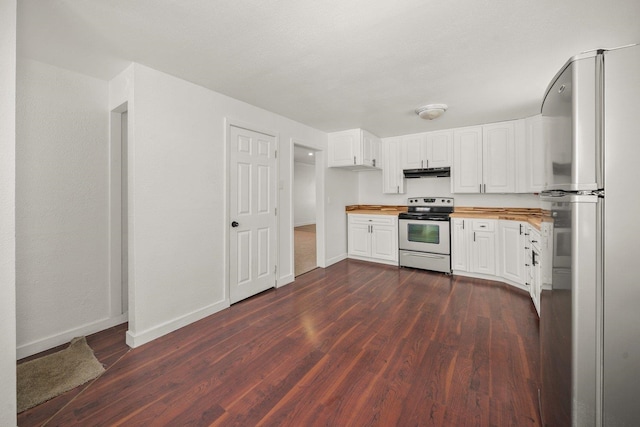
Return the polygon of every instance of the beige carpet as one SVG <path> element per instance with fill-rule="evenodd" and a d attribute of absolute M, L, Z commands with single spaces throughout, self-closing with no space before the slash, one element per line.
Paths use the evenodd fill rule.
<path fill-rule="evenodd" d="M 316 268 L 317 267 L 316 244 L 316 226 L 314 224 L 294 228 L 294 253 L 295 267 L 294 271 L 296 276 L 300 275 Z"/>
<path fill-rule="evenodd" d="M 17 365 L 17 399 L 18 413 L 37 405 L 98 377 L 105 369 L 95 357 L 92 349 L 88 345 L 84 336 L 73 339 L 67 348 L 52 354 Z"/>

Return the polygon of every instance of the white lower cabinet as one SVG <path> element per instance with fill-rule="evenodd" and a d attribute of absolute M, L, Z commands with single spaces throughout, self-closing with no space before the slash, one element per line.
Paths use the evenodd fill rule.
<path fill-rule="evenodd" d="M 527 248 L 528 246 L 530 249 L 530 262 L 527 267 L 529 272 L 526 279 L 529 280 L 529 292 L 538 314 L 540 314 L 540 299 L 542 284 L 542 256 L 541 249 L 542 245 L 540 232 L 532 227 L 531 226 L 528 230 Z"/>
<path fill-rule="evenodd" d="M 496 267 L 496 259 L 495 220 L 454 218 L 452 230 L 452 268 L 454 272 L 458 271 L 491 275 L 495 275 Z"/>
<path fill-rule="evenodd" d="M 453 218 L 451 221 L 451 249 L 452 271 L 469 271 L 467 235 L 465 221 L 470 222 L 470 220 L 466 220 L 462 218 Z"/>
<path fill-rule="evenodd" d="M 488 279 L 499 280 L 528 291 L 537 311 L 540 315 L 540 294 L 548 269 L 545 264 L 548 257 L 548 239 L 542 239 L 543 235 L 535 228 L 528 223 L 517 221 L 484 219 L 452 218 L 452 265 L 453 273 Z"/>
<path fill-rule="evenodd" d="M 398 221 L 397 216 L 389 215 L 376 215 L 348 214 L 348 257 L 350 258 L 383 263 L 393 265 L 398 265 Z"/>
<path fill-rule="evenodd" d="M 496 257 L 495 220 L 474 220 L 472 222 L 472 239 L 470 243 L 471 265 L 470 272 L 492 275 L 496 274 Z"/>
<path fill-rule="evenodd" d="M 525 244 L 525 231 L 528 227 L 528 223 L 517 221 L 499 220 L 499 244 L 500 248 L 499 267 L 500 276 L 521 286 L 525 284 L 525 252 L 524 248 Z"/>

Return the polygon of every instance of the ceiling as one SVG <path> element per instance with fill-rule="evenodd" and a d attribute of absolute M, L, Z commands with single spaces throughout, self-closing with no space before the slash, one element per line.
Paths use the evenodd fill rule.
<path fill-rule="evenodd" d="M 18 54 L 109 81 L 132 60 L 328 132 L 360 127 L 384 137 L 525 117 L 537 113 L 547 84 L 568 57 L 590 49 L 640 43 L 640 0 L 446 0 L 403 0 L 397 3 L 383 0 L 247 0 L 225 1 L 197 0 L 19 0 L 18 5 Z M 427 103 L 446 103 L 450 107 L 443 117 L 433 121 L 420 120 L 413 109 Z"/>

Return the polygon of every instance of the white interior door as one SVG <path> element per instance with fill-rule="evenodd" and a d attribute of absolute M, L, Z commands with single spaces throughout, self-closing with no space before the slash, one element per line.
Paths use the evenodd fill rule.
<path fill-rule="evenodd" d="M 230 130 L 229 164 L 230 178 L 229 188 L 230 252 L 229 278 L 230 302 L 234 303 L 275 286 L 276 276 L 277 227 L 276 214 L 276 142 L 275 137 L 232 126 Z"/>

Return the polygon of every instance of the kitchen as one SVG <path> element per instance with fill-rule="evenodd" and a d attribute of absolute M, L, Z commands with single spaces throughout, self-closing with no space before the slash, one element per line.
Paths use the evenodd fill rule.
<path fill-rule="evenodd" d="M 201 160 L 205 158 L 217 158 L 224 141 L 221 116 L 231 115 L 265 129 L 277 129 L 281 135 L 280 169 L 283 191 L 279 207 L 281 214 L 281 241 L 278 284 L 287 284 L 292 255 L 285 243 L 289 240 L 287 198 L 290 187 L 288 172 L 289 142 L 294 138 L 322 151 L 326 147 L 326 133 L 359 127 L 389 137 L 458 128 L 463 126 L 486 124 L 536 115 L 545 84 L 567 57 L 583 50 L 603 45 L 614 46 L 637 40 L 637 28 L 628 10 L 636 4 L 592 5 L 581 12 L 591 31 L 581 30 L 579 18 L 569 26 L 560 18 L 568 16 L 578 4 L 547 4 L 538 16 L 551 17 L 559 21 L 552 32 L 542 24 L 527 29 L 526 35 L 492 48 L 507 33 L 517 33 L 516 28 L 529 21 L 530 5 L 521 5 L 503 14 L 502 6 L 468 7 L 465 14 L 449 5 L 436 20 L 422 10 L 420 22 L 411 19 L 415 8 L 402 13 L 414 25 L 405 27 L 385 21 L 389 16 L 398 12 L 385 6 L 367 4 L 333 5 L 340 15 L 350 13 L 361 18 L 357 26 L 344 25 L 331 36 L 315 38 L 310 34 L 298 55 L 302 71 L 313 69 L 322 72 L 317 81 L 327 82 L 311 90 L 291 91 L 292 76 L 288 75 L 277 97 L 272 96 L 273 105 L 256 99 L 267 84 L 246 85 L 260 72 L 244 77 L 233 96 L 283 115 L 272 114 L 204 91 L 208 77 L 193 75 L 196 69 L 173 57 L 164 63 L 146 60 L 145 56 L 160 50 L 186 53 L 185 46 L 193 46 L 189 39 L 198 22 L 196 4 L 193 10 L 170 10 L 166 15 L 187 15 L 194 25 L 164 25 L 163 29 L 172 28 L 171 38 L 162 31 L 153 40 L 162 40 L 164 49 L 156 49 L 156 41 L 119 56 L 116 66 L 102 57 L 100 51 L 108 32 L 102 17 L 114 12 L 97 5 L 81 6 L 71 16 L 37 2 L 21 2 L 18 18 L 22 39 L 18 53 L 36 58 L 23 61 L 20 70 L 20 117 L 33 112 L 34 99 L 50 96 L 39 113 L 49 115 L 58 101 L 81 81 L 84 97 L 68 98 L 63 109 L 79 114 L 83 123 L 95 123 L 96 132 L 85 138 L 101 142 L 94 147 L 76 140 L 77 146 L 65 146 L 70 154 L 82 147 L 87 158 L 100 160 L 98 186 L 89 181 L 88 187 L 104 192 L 105 166 L 108 161 L 100 147 L 107 145 L 108 124 L 104 118 L 97 119 L 73 108 L 98 111 L 119 107 L 109 101 L 112 77 L 127 59 L 136 59 L 143 64 L 134 66 L 133 78 L 136 82 L 138 109 L 136 128 L 141 142 L 136 172 L 145 179 L 136 182 L 139 214 L 137 221 L 158 227 L 166 239 L 184 242 L 187 250 L 177 254 L 163 252 L 163 239 L 155 237 L 152 230 L 140 228 L 139 253 L 158 257 L 153 264 L 166 269 L 155 278 L 151 264 L 139 265 L 138 289 L 142 294 L 137 303 L 146 299 L 159 305 L 140 307 L 139 331 L 143 332 L 176 319 L 190 320 L 215 304 L 225 291 L 217 288 L 214 297 L 201 283 L 224 283 L 226 273 L 219 265 L 211 266 L 206 259 L 224 259 L 224 250 L 209 242 L 224 240 L 227 221 L 219 212 L 219 206 L 224 206 L 224 198 L 210 195 L 224 186 L 223 174 L 209 172 Z M 437 196 L 454 198 L 456 206 L 539 208 L 538 198 L 529 194 L 481 194 L 475 195 L 452 193 L 448 178 L 407 180 L 405 195 L 382 195 L 383 176 L 381 172 L 352 173 L 327 169 L 322 184 L 324 205 L 318 207 L 321 220 L 328 225 L 322 235 L 324 242 L 323 264 L 328 265 L 345 257 L 347 245 L 345 206 L 356 204 L 404 205 L 408 197 Z M 67 329 L 103 320 L 81 313 L 64 323 L 56 309 L 40 312 L 40 318 L 28 314 L 37 307 L 65 307 L 67 288 L 49 293 L 47 301 L 34 285 L 46 282 L 44 276 L 30 276 L 39 267 L 34 252 L 24 253 L 27 237 L 37 241 L 50 238 L 55 233 L 31 236 L 18 224 L 20 243 L 18 250 L 19 259 L 29 261 L 29 269 L 19 270 L 18 345 L 22 349 Z M 331 92 L 333 81 L 351 71 L 364 69 L 355 51 L 344 51 L 335 57 L 336 62 L 321 67 L 306 54 L 308 47 L 323 50 L 322 46 L 329 46 L 332 53 L 351 37 L 372 46 L 387 46 L 392 52 L 386 56 L 373 52 L 368 55 L 377 62 L 375 68 L 393 62 L 402 68 L 382 71 L 385 78 L 374 86 L 360 85 L 357 77 L 346 78 L 352 83 L 348 98 L 358 99 L 355 106 L 335 101 L 343 97 L 343 89 Z M 425 100 L 424 90 L 409 89 L 403 100 L 402 118 L 377 109 L 394 96 L 409 78 L 429 88 L 429 100 L 449 103 L 450 109 L 441 119 L 429 125 L 414 116 L 413 109 Z M 42 155 L 60 162 L 61 169 L 66 169 L 68 159 L 53 157 L 56 153 L 25 151 L 26 141 L 43 142 L 50 135 L 60 135 L 63 125 L 30 129 L 21 123 L 17 174 L 34 165 L 30 161 Z M 450 31 L 461 34 L 449 38 L 454 43 L 441 46 L 436 40 L 427 46 L 421 45 L 420 28 L 438 28 L 438 20 L 456 23 Z M 161 8 L 149 7 L 152 18 L 134 18 L 130 30 L 126 24 L 118 34 L 123 38 L 113 45 L 126 45 L 126 39 L 136 41 L 144 31 L 138 32 L 143 22 L 163 22 Z M 100 279 L 95 294 L 104 300 L 108 299 L 110 286 L 103 278 L 109 268 L 96 258 L 108 257 L 102 250 L 91 259 L 94 270 L 82 273 L 87 277 Z M 313 122 L 318 113 L 313 104 L 301 104 L 295 99 L 322 99 L 323 91 L 332 98 L 331 106 L 337 119 L 331 123 Z M 93 179 L 89 172 L 73 177 L 55 172 L 56 165 L 46 162 L 38 166 L 60 180 L 58 188 L 85 188 L 72 180 Z M 449 65 L 425 79 L 429 67 L 410 65 L 420 51 L 429 51 L 431 57 Z M 476 68 L 477 72 L 465 79 L 443 80 L 455 70 L 462 70 L 476 63 L 511 64 L 502 70 Z M 80 33 L 63 33 L 61 46 L 48 46 L 56 43 L 56 38 L 45 34 L 58 34 L 51 26 L 55 22 L 65 22 L 69 31 L 84 20 L 71 17 L 80 16 L 94 23 L 82 28 Z M 261 52 L 279 53 L 271 48 L 253 45 L 255 38 L 243 38 L 239 34 L 235 50 L 264 58 Z M 168 278 L 179 277 L 182 273 L 180 266 L 190 266 L 202 276 L 191 277 L 182 294 L 177 295 Z M 520 61 L 509 60 L 522 51 L 530 54 L 532 38 L 542 27 L 547 39 L 541 40 L 537 51 L 545 60 L 541 61 L 519 55 Z M 22 186 L 18 188 L 19 202 L 38 200 L 38 189 Z M 296 23 L 296 29 L 314 28 L 317 14 L 303 15 Z M 228 78 L 243 67 L 227 67 L 224 62 L 215 67 L 216 73 Z M 273 19 L 273 12 L 264 6 L 255 11 L 259 23 Z M 511 22 L 497 24 L 493 18 L 483 21 L 474 19 L 483 14 L 490 16 L 511 16 Z M 106 219 L 99 215 L 100 247 L 106 246 Z M 507 75 L 521 77 L 523 81 L 506 84 L 503 92 L 495 94 L 495 88 L 500 87 Z M 88 298 L 94 312 L 103 315 L 109 308 Z M 175 150 L 174 135 L 181 135 L 188 150 Z M 603 16 L 610 16 L 612 25 L 600 27 L 592 23 Z M 270 64 L 271 69 L 287 68 L 280 65 L 296 62 L 281 58 Z M 382 31 L 366 31 L 373 37 L 362 41 L 357 34 L 372 27 Z M 286 14 L 282 14 L 277 28 L 291 28 Z M 475 37 L 466 28 L 487 31 L 487 38 Z M 142 160 L 145 156 L 165 166 L 163 171 Z M 107 209 L 103 193 L 94 211 Z M 388 46 L 392 31 L 398 33 L 400 41 Z M 550 51 L 556 40 L 565 40 L 560 49 Z M 74 206 L 59 202 L 59 212 Z M 377 126 L 384 123 L 388 126 L 385 132 L 378 132 Z M 218 127 L 193 124 L 214 121 Z M 178 222 L 186 218 L 190 221 L 179 230 Z M 221 48 L 215 44 L 204 47 L 204 51 Z M 14 335 L 7 333 L 7 343 L 15 342 Z M 48 182 L 44 173 L 34 182 Z M 226 40 L 223 34 L 229 27 L 222 26 L 220 40 Z M 244 20 L 246 16 L 230 13 L 233 18 Z M 156 216 L 158 206 L 167 216 Z M 8 307 L 3 312 L 14 313 L 16 308 Z M 47 145 L 34 143 L 33 147 L 41 149 Z M 185 80 L 179 82 L 171 76 L 182 76 Z M 221 160 L 214 168 L 225 169 Z M 184 208 L 178 209 L 170 205 L 174 202 Z M 62 69 L 74 69 L 77 74 L 69 73 Z M 6 301 L 13 302 L 13 296 L 7 295 Z M 206 37 L 195 37 L 191 40 L 206 40 Z M 210 57 L 229 57 L 221 53 Z M 40 134 L 25 134 L 26 129 Z M 201 83 L 197 88 L 187 82 Z M 471 87 L 479 90 L 471 96 Z M 116 23 L 123 17 L 116 13 Z M 324 18 L 335 16 L 325 12 Z M 77 57 L 88 60 L 85 65 Z M 215 141 L 216 148 L 211 147 L 210 141 Z M 206 28 L 218 28 L 207 23 Z M 490 109 L 487 105 L 490 99 L 493 105 Z M 65 117 L 55 117 L 63 123 Z M 287 121 L 282 116 L 296 119 Z M 197 250 L 207 255 L 200 257 Z M 56 83 L 61 85 L 55 93 Z M 214 183 L 207 187 L 203 182 Z"/>
<path fill-rule="evenodd" d="M 497 141 L 486 129 L 506 129 L 515 123 L 490 124 L 475 132 L 481 145 L 488 149 L 461 151 L 462 141 L 473 129 L 457 129 L 452 132 L 454 149 L 439 150 L 443 153 L 454 151 L 451 192 L 477 191 L 481 193 L 494 187 L 493 175 L 511 177 L 499 182 L 499 188 L 520 189 L 516 181 L 518 162 L 506 155 L 520 151 L 531 155 L 524 161 L 537 191 L 541 190 L 542 209 L 454 207 L 454 198 L 437 196 L 409 198 L 406 206 L 360 205 L 347 207 L 350 258 L 501 281 L 529 292 L 540 321 L 541 385 L 538 392 L 542 425 L 632 425 L 639 416 L 634 400 L 633 383 L 627 375 L 640 369 L 640 360 L 635 350 L 637 331 L 629 326 L 638 322 L 635 307 L 627 301 L 637 301 L 638 293 L 631 285 L 635 277 L 625 269 L 623 260 L 638 236 L 637 231 L 624 228 L 633 218 L 626 206 L 628 199 L 618 185 L 632 179 L 632 164 L 621 159 L 633 157 L 628 142 L 637 138 L 638 128 L 628 120 L 639 112 L 637 98 L 640 87 L 634 81 L 640 68 L 640 44 L 583 53 L 570 58 L 551 81 L 543 98 L 542 115 L 530 120 L 526 140 L 518 142 L 517 132 L 509 132 Z M 398 170 L 404 169 L 404 178 L 449 178 L 449 165 L 445 161 L 433 169 L 423 168 L 430 163 L 428 156 L 419 161 L 423 169 L 408 169 L 397 162 L 389 167 L 395 175 L 396 191 L 404 187 Z M 482 151 L 481 164 L 493 163 L 489 174 L 465 187 L 460 185 L 464 171 L 460 158 Z M 364 132 L 350 140 L 364 153 L 390 152 L 368 147 L 378 142 Z M 377 163 L 375 158 L 355 155 L 352 159 L 373 169 Z M 345 143 L 329 136 L 329 154 L 331 159 L 333 142 L 343 150 Z M 383 157 L 379 163 L 385 164 L 407 155 Z M 359 224 L 369 224 L 366 235 L 362 233 Z M 399 151 L 409 151 L 409 145 L 400 143 Z M 426 148 L 431 134 L 423 138 Z M 494 157 L 509 160 L 496 163 Z M 444 113 L 445 105 L 434 118 Z M 529 150 L 514 148 L 529 145 Z M 368 244 L 369 252 L 361 250 Z"/>

